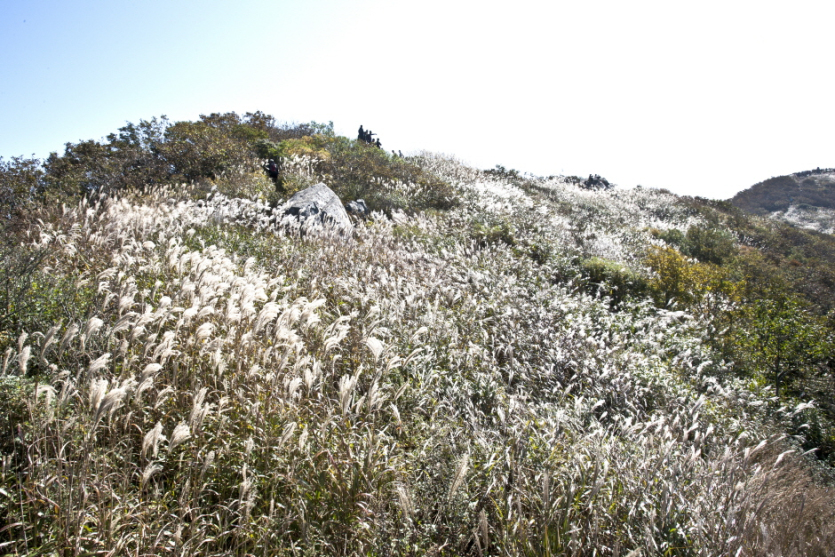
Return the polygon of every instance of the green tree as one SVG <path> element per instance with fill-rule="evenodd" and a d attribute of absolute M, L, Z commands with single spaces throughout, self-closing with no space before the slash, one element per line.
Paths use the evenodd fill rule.
<path fill-rule="evenodd" d="M 733 238 L 727 231 L 705 226 L 690 226 L 686 232 L 682 247 L 685 254 L 698 260 L 703 263 L 709 263 L 720 265 L 729 260 L 736 252 Z"/>
<path fill-rule="evenodd" d="M 34 158 L 14 157 L 9 161 L 4 161 L 0 156 L 0 219 L 6 223 L 21 216 L 25 209 L 31 205 L 40 193 L 43 186 L 42 180 L 44 174 L 39 160 Z"/>
<path fill-rule="evenodd" d="M 654 247 L 650 249 L 645 261 L 654 273 L 649 282 L 649 286 L 658 306 L 665 307 L 675 301 L 681 305 L 715 317 L 726 306 L 725 302 L 737 300 L 740 284 L 732 279 L 727 269 L 710 263 L 701 263 L 690 260 L 673 247 Z"/>
<path fill-rule="evenodd" d="M 749 365 L 753 365 L 755 371 L 760 371 L 774 384 L 776 393 L 779 397 L 784 386 L 789 388 L 795 380 L 811 376 L 822 371 L 834 345 L 831 330 L 826 327 L 824 320 L 810 313 L 795 296 L 788 295 L 758 300 L 744 307 L 743 314 L 747 326 L 738 330 L 738 343 L 748 355 Z"/>
<path fill-rule="evenodd" d="M 114 183 L 121 175 L 121 165 L 116 157 L 111 156 L 111 146 L 92 140 L 87 140 L 76 143 L 66 143 L 63 156 L 52 152 L 44 163 L 46 185 L 44 192 L 47 199 L 62 200 L 92 193 L 99 194 L 108 192 Z"/>
<path fill-rule="evenodd" d="M 187 180 L 195 180 L 201 178 L 216 178 L 224 171 L 233 167 L 246 165 L 252 161 L 248 145 L 244 139 L 235 136 L 231 133 L 234 125 L 226 119 L 217 118 L 209 123 L 204 121 L 196 122 L 180 121 L 166 129 L 164 140 L 158 147 L 158 152 L 161 157 L 170 166 L 174 176 Z"/>

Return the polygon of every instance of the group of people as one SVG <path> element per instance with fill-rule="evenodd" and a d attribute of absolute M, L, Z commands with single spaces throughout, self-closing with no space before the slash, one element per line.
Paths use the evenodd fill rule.
<path fill-rule="evenodd" d="M 379 148 L 381 148 L 381 143 L 379 139 L 374 140 L 373 137 L 375 134 L 369 130 L 365 131 L 362 125 L 361 125 L 358 132 L 358 139 L 365 142 L 369 144 L 375 145 Z"/>

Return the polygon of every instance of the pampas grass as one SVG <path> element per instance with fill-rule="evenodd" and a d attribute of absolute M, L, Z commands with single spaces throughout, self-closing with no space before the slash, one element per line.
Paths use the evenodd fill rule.
<path fill-rule="evenodd" d="M 50 262 L 55 272 L 94 282 L 96 295 L 91 314 L 53 324 L 42 334 L 21 335 L 5 356 L 3 371 L 38 372 L 40 383 L 23 394 L 26 419 L 3 455 L 0 545 L 9 553 L 232 555 L 407 555 L 430 554 L 469 555 L 826 555 L 834 544 L 832 493 L 813 480 L 787 440 L 773 435 L 796 408 L 776 411 L 771 390 L 729 377 L 703 340 L 710 317 L 656 309 L 649 300 L 628 299 L 619 310 L 576 286 L 577 257 L 601 257 L 634 267 L 643 248 L 658 242 L 646 229 L 684 228 L 699 219 L 658 191 L 589 192 L 557 180 L 541 180 L 528 189 L 439 156 L 423 155 L 414 161 L 457 187 L 461 207 L 451 213 L 374 215 L 347 236 L 321 229 L 299 236 L 279 225 L 266 203 L 212 194 L 197 203 L 185 186 L 79 204 L 39 230 L 38 245 L 61 248 Z M 505 220 L 514 223 L 502 241 L 486 241 L 472 230 Z"/>

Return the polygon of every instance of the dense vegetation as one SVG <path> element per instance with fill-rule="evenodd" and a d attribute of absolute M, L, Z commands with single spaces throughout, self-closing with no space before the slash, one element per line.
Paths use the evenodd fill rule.
<path fill-rule="evenodd" d="M 330 124 L 279 125 L 267 114 L 208 115 L 195 122 L 142 121 L 102 140 L 80 142 L 42 162 L 19 157 L 0 164 L 3 235 L 0 301 L 0 454 L 0 549 L 7 554 L 360 555 L 828 555 L 835 546 L 835 496 L 826 483 L 835 460 L 835 279 L 834 238 L 744 212 L 728 203 L 678 197 L 655 189 L 618 190 L 601 178 L 538 178 L 501 167 L 485 172 L 430 153 L 406 158 L 334 134 Z M 276 224 L 275 206 L 292 193 L 321 179 L 346 200 L 364 198 L 375 212 L 346 236 L 325 229 L 301 237 Z M 267 158 L 279 162 L 280 178 L 273 184 L 262 170 Z"/>
<path fill-rule="evenodd" d="M 20 215 L 26 220 L 30 208 L 46 203 L 73 203 L 84 195 L 104 196 L 124 191 L 140 191 L 159 184 L 198 183 L 205 195 L 211 188 L 231 197 L 259 198 L 270 203 L 324 179 L 339 196 L 351 199 L 364 198 L 370 210 L 413 210 L 417 207 L 444 209 L 455 205 L 454 191 L 449 186 L 411 162 L 374 146 L 335 135 L 331 124 L 280 125 L 270 116 L 257 111 L 240 116 L 233 113 L 204 115 L 196 122 L 183 121 L 171 123 L 164 117 L 127 125 L 100 142 L 92 140 L 66 144 L 64 154 L 53 153 L 46 161 L 16 157 L 9 161 L 0 161 L 0 210 L 8 220 Z M 281 169 L 277 186 L 270 181 L 262 170 L 267 159 L 277 160 Z"/>

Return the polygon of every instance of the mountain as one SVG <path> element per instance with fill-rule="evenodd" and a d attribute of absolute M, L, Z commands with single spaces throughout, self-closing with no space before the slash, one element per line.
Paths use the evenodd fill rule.
<path fill-rule="evenodd" d="M 769 179 L 740 192 L 730 200 L 732 204 L 748 212 L 759 215 L 767 215 L 800 227 L 830 234 L 835 233 L 835 169 L 817 169 Z"/>
<path fill-rule="evenodd" d="M 265 114 L 203 116 L 198 122 L 141 122 L 103 140 L 71 144 L 45 161 L 0 161 L 0 355 L 1 548 L 8 554 L 349 555 L 829 555 L 835 544 L 835 496 L 830 486 L 835 460 L 835 312 L 835 238 L 745 212 L 726 202 L 688 198 L 653 189 L 620 189 L 597 180 L 533 176 L 500 167 L 485 171 L 430 152 L 401 157 L 317 123 L 282 126 Z M 325 227 L 300 230 L 281 208 L 292 193 L 324 181 L 345 203 L 362 197 L 372 212 L 346 232 Z M 264 160 L 273 159 L 279 174 L 271 179 Z"/>

